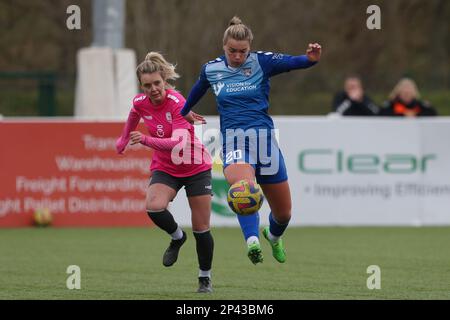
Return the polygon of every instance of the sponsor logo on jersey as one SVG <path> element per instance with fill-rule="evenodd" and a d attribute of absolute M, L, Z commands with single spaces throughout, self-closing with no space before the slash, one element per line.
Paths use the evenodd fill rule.
<path fill-rule="evenodd" d="M 152 120 L 152 116 L 150 115 L 146 116 L 143 117 L 148 120 Z"/>
<path fill-rule="evenodd" d="M 223 82 L 218 82 L 217 84 L 213 84 L 213 90 L 216 96 L 220 96 L 219 95 L 221 91 L 225 85 Z"/>
<path fill-rule="evenodd" d="M 240 82 L 230 83 L 226 84 L 226 87 L 225 92 L 228 93 L 232 93 L 248 91 L 255 90 L 257 89 L 257 85 L 249 81 L 242 81 L 244 82 Z"/>
<path fill-rule="evenodd" d="M 163 125 L 157 125 L 157 130 L 156 132 L 157 136 L 161 138 L 165 136 L 164 135 Z"/>

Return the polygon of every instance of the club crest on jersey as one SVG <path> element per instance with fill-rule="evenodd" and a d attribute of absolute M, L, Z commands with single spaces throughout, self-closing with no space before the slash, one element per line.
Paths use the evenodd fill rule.
<path fill-rule="evenodd" d="M 172 117 L 170 112 L 167 112 L 166 115 L 166 120 L 170 123 L 172 123 Z"/>
<path fill-rule="evenodd" d="M 250 68 L 243 68 L 242 71 L 243 74 L 248 77 L 252 74 L 252 69 Z"/>

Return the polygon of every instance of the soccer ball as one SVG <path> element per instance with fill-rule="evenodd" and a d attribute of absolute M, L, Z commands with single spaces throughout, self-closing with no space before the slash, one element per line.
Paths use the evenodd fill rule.
<path fill-rule="evenodd" d="M 47 208 L 40 208 L 36 209 L 33 215 L 33 221 L 35 226 L 41 227 L 45 227 L 51 225 L 53 218 L 51 213 L 49 209 Z"/>
<path fill-rule="evenodd" d="M 228 203 L 230 207 L 236 214 L 241 215 L 250 215 L 254 213 L 259 210 L 263 203 L 264 197 L 260 187 L 258 184 L 252 181 L 242 180 L 235 183 L 229 188 L 227 198 Z"/>

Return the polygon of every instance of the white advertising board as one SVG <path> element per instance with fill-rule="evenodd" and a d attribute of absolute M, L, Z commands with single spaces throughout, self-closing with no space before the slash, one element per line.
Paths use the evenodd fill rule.
<path fill-rule="evenodd" d="M 309 226 L 322 225 L 350 226 L 355 225 L 413 226 L 428 225 L 450 225 L 450 118 L 420 119 L 366 118 L 298 117 L 273 117 L 287 168 L 293 204 L 291 225 Z M 212 226 L 238 226 L 237 220 L 226 204 L 226 192 L 228 186 L 225 182 L 220 164 L 215 164 L 213 172 L 213 188 L 214 192 L 212 222 Z M 219 138 L 219 117 L 207 117 L 208 124 L 196 128 L 197 135 L 211 148 L 211 137 Z M 171 210 L 182 225 L 191 225 L 190 214 L 185 196 L 181 193 L 171 205 Z M 262 224 L 267 224 L 270 208 L 265 202 L 260 212 Z"/>

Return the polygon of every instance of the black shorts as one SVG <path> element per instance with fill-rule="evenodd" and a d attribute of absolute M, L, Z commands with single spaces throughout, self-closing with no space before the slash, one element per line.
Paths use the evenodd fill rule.
<path fill-rule="evenodd" d="M 211 170 L 207 170 L 196 174 L 192 176 L 184 177 L 176 177 L 162 171 L 154 171 L 150 180 L 150 185 L 157 183 L 160 183 L 168 186 L 172 188 L 177 192 L 184 186 L 186 191 L 186 196 L 189 197 L 203 195 L 212 195 L 212 179 Z"/>

